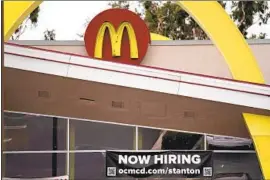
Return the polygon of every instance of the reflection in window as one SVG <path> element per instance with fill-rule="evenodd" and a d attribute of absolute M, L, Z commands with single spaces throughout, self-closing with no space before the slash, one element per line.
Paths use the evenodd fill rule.
<path fill-rule="evenodd" d="M 254 150 L 254 147 L 251 139 L 243 138 L 231 137 L 223 136 L 219 136 L 217 135 L 213 136 L 207 135 L 206 138 L 209 151 L 210 150 Z"/>
<path fill-rule="evenodd" d="M 4 147 L 6 151 L 18 151 L 49 150 L 66 150 L 66 119 L 54 119 L 51 117 L 29 115 L 10 113 L 4 113 Z M 53 134 L 54 126 L 55 121 L 56 123 L 56 130 Z"/>
<path fill-rule="evenodd" d="M 235 173 L 239 173 L 246 174 L 255 180 L 256 179 L 261 179 L 262 175 L 258 161 L 256 154 L 257 153 L 214 153 L 213 157 L 214 159 L 213 164 L 214 162 L 214 172 L 217 176 L 219 174 L 223 176 L 227 174 L 230 178 L 229 174 Z"/>
<path fill-rule="evenodd" d="M 126 150 L 133 149 L 134 139 L 134 128 L 132 127 L 124 126 L 109 124 L 93 122 L 88 121 L 70 120 L 70 150 L 87 150 L 108 149 L 112 150 L 117 149 L 124 149 Z"/>
<path fill-rule="evenodd" d="M 52 154 L 49 153 L 45 154 L 38 153 L 34 154 L 7 154 L 3 155 L 4 159 L 5 169 L 4 176 L 10 178 L 40 178 L 56 176 L 61 176 L 65 175 L 66 161 L 66 155 L 65 153 L 59 154 L 55 154 L 57 155 L 56 168 L 54 169 Z"/>
<path fill-rule="evenodd" d="M 74 172 L 74 174 L 71 173 L 70 176 L 71 179 L 78 179 L 101 180 L 106 179 L 105 174 L 105 158 L 103 154 L 101 153 L 75 153 L 74 156 L 74 161 L 71 161 L 70 164 L 70 172 Z M 74 171 L 72 170 L 74 167 Z"/>
<path fill-rule="evenodd" d="M 167 150 L 193 150 L 204 149 L 204 136 L 202 135 L 197 134 L 193 134 L 178 132 L 166 132 L 166 134 L 164 134 L 162 141 L 162 149 Z"/>
<path fill-rule="evenodd" d="M 159 138 L 162 132 L 159 130 L 147 128 L 138 128 L 138 131 L 139 135 L 137 135 L 142 137 L 143 138 L 138 137 L 139 141 L 138 144 L 142 147 L 138 147 L 143 150 L 151 150 L 149 149 L 161 150 L 161 141 L 159 141 Z"/>

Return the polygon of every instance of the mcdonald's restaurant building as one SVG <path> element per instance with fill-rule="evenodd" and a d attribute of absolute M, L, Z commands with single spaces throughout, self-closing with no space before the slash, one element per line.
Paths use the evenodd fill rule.
<path fill-rule="evenodd" d="M 113 16 L 107 16 L 109 11 L 105 11 L 92 20 L 86 30 L 84 41 L 10 41 L 4 44 L 3 88 L 4 92 L 4 138 L 3 142 L 4 154 L 4 177 L 16 178 L 51 177 L 68 175 L 71 179 L 105 179 L 104 164 L 104 150 L 139 150 L 164 149 L 164 134 L 170 132 L 176 132 L 201 136 L 187 149 L 215 150 L 214 161 L 215 173 L 238 173 L 247 174 L 253 179 L 259 179 L 263 177 L 262 169 L 258 156 L 251 143 L 248 148 L 240 148 L 236 150 L 228 146 L 221 149 L 217 146 L 209 146 L 209 138 L 218 135 L 234 137 L 250 140 L 251 136 L 245 122 L 243 112 L 266 116 L 270 116 L 270 60 L 270 40 L 247 40 L 267 85 L 234 80 L 231 70 L 219 49 L 210 41 L 191 40 L 187 41 L 153 40 L 159 35 L 149 33 L 146 26 L 132 14 Z"/>

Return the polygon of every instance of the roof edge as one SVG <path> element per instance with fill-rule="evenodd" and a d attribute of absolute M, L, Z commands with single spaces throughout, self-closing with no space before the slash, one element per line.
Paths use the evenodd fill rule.
<path fill-rule="evenodd" d="M 84 46 L 84 41 L 72 40 L 58 40 L 54 41 L 38 40 L 10 40 L 9 43 L 32 46 Z M 169 40 L 167 41 L 151 41 L 151 45 L 154 46 L 178 46 L 197 45 L 213 45 L 212 41 L 210 40 Z M 247 40 L 248 44 L 252 45 L 253 44 L 270 44 L 270 39 L 253 39 L 251 40 Z"/>

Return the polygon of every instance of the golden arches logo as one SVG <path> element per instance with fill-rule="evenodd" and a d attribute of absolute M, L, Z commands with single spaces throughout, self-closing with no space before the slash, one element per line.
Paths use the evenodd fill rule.
<path fill-rule="evenodd" d="M 148 47 L 150 43 L 150 34 L 147 26 L 143 20 L 139 16 L 133 12 L 126 9 L 119 9 L 108 9 L 97 14 L 89 23 L 85 31 L 84 38 L 85 48 L 89 56 L 93 58 L 122 63 L 127 64 L 139 65 L 142 61 L 147 51 Z"/>
<path fill-rule="evenodd" d="M 103 23 L 99 30 L 97 35 L 95 48 L 94 55 L 95 58 L 102 58 L 102 52 L 103 46 L 104 36 L 106 29 L 108 29 L 111 41 L 112 52 L 112 56 L 117 57 L 119 57 L 121 54 L 121 44 L 124 31 L 125 27 L 126 29 L 128 34 L 130 45 L 130 54 L 131 58 L 138 58 L 138 47 L 136 37 L 136 35 L 132 26 L 129 22 L 125 22 L 121 23 L 119 27 L 116 30 L 114 27 L 110 22 L 106 22 L 104 23 Z"/>

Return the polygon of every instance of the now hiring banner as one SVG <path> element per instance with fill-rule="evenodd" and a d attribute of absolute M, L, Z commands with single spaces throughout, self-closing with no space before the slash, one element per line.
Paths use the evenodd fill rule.
<path fill-rule="evenodd" d="M 145 152 L 141 151 L 137 152 L 131 151 L 106 151 L 106 175 L 107 177 L 144 178 L 161 178 L 165 177 L 178 178 L 211 178 L 213 174 L 213 166 L 212 151 L 171 151 Z"/>

